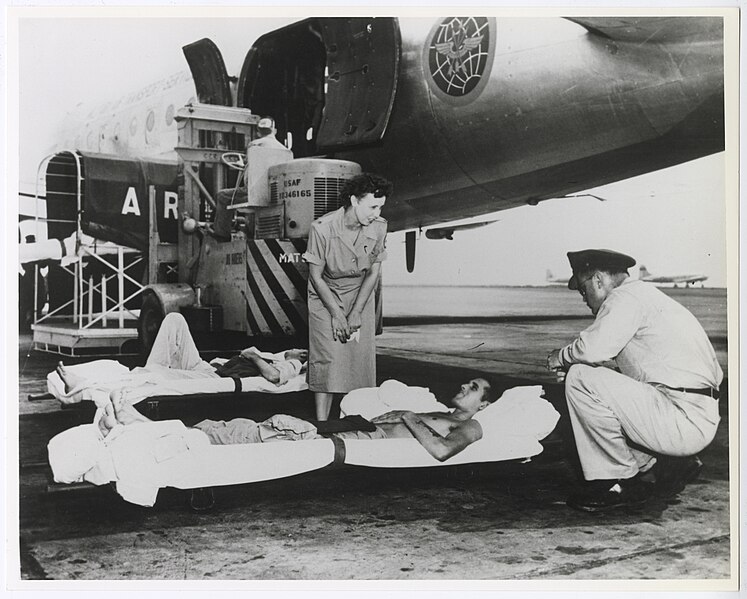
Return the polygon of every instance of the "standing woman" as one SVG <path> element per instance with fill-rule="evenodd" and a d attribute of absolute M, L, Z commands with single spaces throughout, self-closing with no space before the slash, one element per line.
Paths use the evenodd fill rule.
<path fill-rule="evenodd" d="M 388 223 L 379 215 L 392 188 L 390 181 L 375 175 L 361 174 L 348 181 L 339 195 L 344 204 L 340 209 L 326 214 L 312 223 L 307 249 L 302 258 L 309 264 L 308 304 L 309 322 L 309 352 L 308 383 L 315 396 L 317 420 L 324 420 L 328 418 L 334 394 L 343 394 L 358 388 L 375 386 L 375 320 L 374 291 L 380 272 L 380 263 L 386 258 L 385 243 Z"/>

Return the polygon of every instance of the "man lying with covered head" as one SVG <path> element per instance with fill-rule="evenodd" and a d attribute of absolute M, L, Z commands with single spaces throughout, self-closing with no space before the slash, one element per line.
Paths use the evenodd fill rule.
<path fill-rule="evenodd" d="M 124 388 L 143 388 L 139 396 L 132 395 L 131 400 L 136 401 L 150 395 L 147 389 L 167 381 L 178 381 L 195 379 L 261 377 L 279 387 L 306 370 L 308 351 L 304 349 L 293 349 L 274 355 L 266 354 L 251 346 L 228 360 L 217 359 L 209 363 L 202 359 L 189 330 L 187 322 L 179 312 L 173 312 L 166 315 L 161 325 L 144 367 L 135 368 L 131 371 L 117 362 L 102 360 L 70 367 L 60 362 L 55 371 L 48 379 L 56 374 L 63 388 L 59 393 L 53 393 L 64 403 L 76 403 L 84 399 L 105 401 L 111 391 Z M 81 367 L 86 369 L 86 374 L 81 374 Z"/>

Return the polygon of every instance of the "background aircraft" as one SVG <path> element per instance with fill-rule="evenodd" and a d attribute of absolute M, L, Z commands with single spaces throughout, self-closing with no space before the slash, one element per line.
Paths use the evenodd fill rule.
<path fill-rule="evenodd" d="M 548 269 L 546 272 L 546 282 L 550 284 L 563 285 L 567 285 L 569 281 L 570 277 L 554 277 L 552 271 Z"/>
<path fill-rule="evenodd" d="M 674 285 L 676 288 L 679 284 L 683 284 L 687 287 L 697 282 L 700 282 L 702 287 L 704 281 L 708 279 L 708 277 L 700 274 L 688 275 L 670 275 L 658 276 L 652 275 L 644 265 L 641 265 L 639 269 L 639 279 L 648 282 L 665 284 L 669 283 Z"/>

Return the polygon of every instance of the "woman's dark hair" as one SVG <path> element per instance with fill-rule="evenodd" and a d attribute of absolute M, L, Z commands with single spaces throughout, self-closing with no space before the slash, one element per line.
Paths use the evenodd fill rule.
<path fill-rule="evenodd" d="M 371 193 L 377 198 L 391 195 L 393 187 L 391 182 L 383 177 L 373 174 L 364 173 L 354 177 L 346 182 L 340 192 L 339 198 L 346 207 L 352 203 L 350 199 L 353 194 L 358 198 Z"/>

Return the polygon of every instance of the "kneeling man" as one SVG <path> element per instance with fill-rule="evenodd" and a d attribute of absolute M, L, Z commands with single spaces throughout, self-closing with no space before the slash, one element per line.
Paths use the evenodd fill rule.
<path fill-rule="evenodd" d="M 590 482 L 585 490 L 571 496 L 566 503 L 571 507 L 589 512 L 644 502 L 652 492 L 651 485 L 641 480 L 650 469 L 656 476 L 656 486 L 662 494 L 676 493 L 697 476 L 702 465 L 696 455 L 713 440 L 719 420 L 718 391 L 723 375 L 712 346 L 702 326 L 690 312 L 650 283 L 630 280 L 627 270 L 635 264 L 634 258 L 608 250 L 585 250 L 567 253 L 573 272 L 567 287 L 578 292 L 597 319 L 574 342 L 549 354 L 547 360 L 548 369 L 567 371 L 565 389 L 569 412 L 584 477 Z"/>

